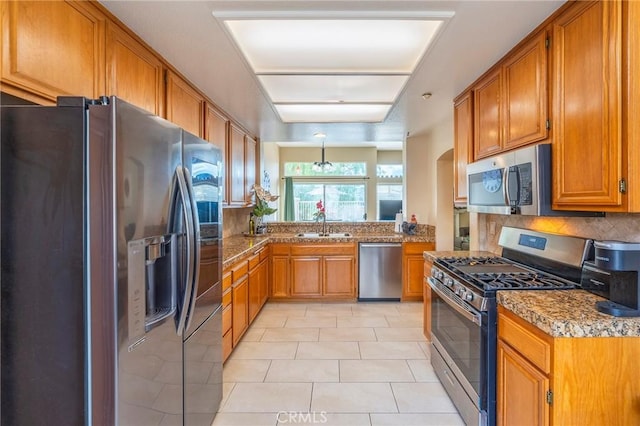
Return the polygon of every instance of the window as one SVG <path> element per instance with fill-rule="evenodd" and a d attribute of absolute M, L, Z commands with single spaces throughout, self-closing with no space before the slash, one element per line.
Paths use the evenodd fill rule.
<path fill-rule="evenodd" d="M 378 210 L 378 220 L 395 220 L 395 214 L 402 210 L 403 187 L 402 184 L 378 184 L 377 188 Z"/>
<path fill-rule="evenodd" d="M 313 216 L 317 209 L 316 205 L 319 200 L 323 202 L 327 221 L 362 221 L 366 219 L 366 184 L 363 180 L 366 176 L 366 162 L 338 162 L 332 163 L 332 169 L 324 172 L 319 172 L 313 169 L 313 163 L 307 162 L 286 162 L 284 166 L 284 175 L 293 177 L 294 207 L 294 221 L 311 221 L 315 220 Z M 359 178 L 354 182 L 354 177 L 363 177 L 362 182 Z"/>
<path fill-rule="evenodd" d="M 377 177 L 380 178 L 390 179 L 397 178 L 403 178 L 403 164 L 377 164 Z"/>

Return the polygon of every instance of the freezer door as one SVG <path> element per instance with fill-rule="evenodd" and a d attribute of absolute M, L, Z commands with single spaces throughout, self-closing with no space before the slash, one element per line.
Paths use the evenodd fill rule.
<path fill-rule="evenodd" d="M 200 327 L 195 330 L 185 342 L 184 350 L 185 356 L 185 424 L 191 426 L 210 426 L 218 410 L 222 397 L 222 310 L 220 306 Z"/>

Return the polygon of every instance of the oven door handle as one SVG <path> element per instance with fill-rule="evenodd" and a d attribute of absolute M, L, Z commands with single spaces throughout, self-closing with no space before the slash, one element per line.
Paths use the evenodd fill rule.
<path fill-rule="evenodd" d="M 460 305 L 443 291 L 439 289 L 433 279 L 430 276 L 427 280 L 432 290 L 439 296 L 452 308 L 467 319 L 480 326 L 482 325 L 482 318 L 480 314 L 473 312 Z"/>

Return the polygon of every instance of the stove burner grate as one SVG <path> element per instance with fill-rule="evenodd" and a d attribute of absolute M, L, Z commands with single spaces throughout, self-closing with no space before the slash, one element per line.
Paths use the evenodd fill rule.
<path fill-rule="evenodd" d="M 481 283 L 485 290 L 525 289 L 566 289 L 575 288 L 575 284 L 571 282 L 563 280 L 559 278 L 539 273 L 469 273 L 469 277 Z"/>

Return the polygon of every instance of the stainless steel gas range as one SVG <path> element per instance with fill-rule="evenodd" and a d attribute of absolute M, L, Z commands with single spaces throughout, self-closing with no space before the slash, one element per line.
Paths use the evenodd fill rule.
<path fill-rule="evenodd" d="M 499 244 L 502 248 L 502 256 L 490 257 L 440 257 L 435 260 L 428 281 L 432 291 L 431 308 L 432 331 L 431 362 L 441 382 L 452 399 L 466 424 L 496 425 L 496 366 L 497 320 L 496 292 L 518 290 L 558 290 L 575 288 L 579 285 L 582 263 L 592 257 L 593 249 L 592 241 L 580 238 L 508 227 L 503 227 L 500 235 Z"/>

